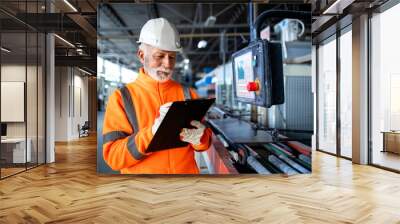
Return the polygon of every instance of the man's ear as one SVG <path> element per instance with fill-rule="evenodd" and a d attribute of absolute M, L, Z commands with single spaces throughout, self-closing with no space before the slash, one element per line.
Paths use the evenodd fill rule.
<path fill-rule="evenodd" d="M 137 56 L 142 64 L 144 64 L 144 51 L 140 49 L 137 51 Z"/>

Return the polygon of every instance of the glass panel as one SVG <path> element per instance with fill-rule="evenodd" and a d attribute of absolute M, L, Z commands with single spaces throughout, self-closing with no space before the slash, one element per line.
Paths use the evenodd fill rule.
<path fill-rule="evenodd" d="M 340 139 L 341 145 L 340 147 L 341 151 L 341 155 L 347 157 L 352 158 L 352 34 L 351 30 L 341 35 L 340 40 L 340 70 L 341 68 L 340 77 L 340 114 L 341 128 Z"/>
<path fill-rule="evenodd" d="M 33 30 L 27 29 L 27 46 L 28 50 L 27 73 L 27 109 L 27 146 L 28 144 L 27 150 L 31 151 L 29 160 L 27 164 L 28 168 L 32 167 L 37 166 L 38 160 L 38 141 L 37 137 L 38 127 L 38 67 L 39 60 L 38 55 L 38 46 L 39 42 L 37 30 Z M 26 10 L 28 17 L 27 18 L 33 23 L 37 23 L 38 17 L 33 15 L 39 11 L 38 4 L 35 0 L 32 2 L 27 2 L 27 6 Z"/>
<path fill-rule="evenodd" d="M 336 39 L 333 40 L 319 46 L 318 51 L 318 111 L 319 115 L 318 130 L 318 145 L 319 149 L 332 153 L 336 153 Z"/>
<path fill-rule="evenodd" d="M 46 57 L 45 46 L 45 34 L 39 34 L 38 56 L 39 60 L 38 67 L 38 145 L 38 163 L 41 164 L 45 163 L 45 61 Z"/>
<path fill-rule="evenodd" d="M 24 170 L 28 167 L 32 167 L 45 161 L 44 141 L 45 111 L 44 99 L 45 99 L 44 71 L 45 59 L 45 38 L 44 34 L 40 34 L 22 22 L 27 20 L 34 23 L 38 17 L 33 14 L 38 13 L 43 13 L 45 9 L 45 0 L 39 1 L 1 1 L 0 6 L 12 14 L 0 13 L 0 18 L 1 42 L 2 48 L 1 53 L 2 57 L 0 63 L 1 63 L 2 101 L 1 107 L 3 128 L 4 135 L 0 150 L 4 154 L 0 154 L 1 178 Z M 3 100 L 4 96 L 8 100 Z"/>
<path fill-rule="evenodd" d="M 38 33 L 37 47 L 38 55 L 37 70 L 38 68 L 37 75 L 37 161 L 39 165 L 45 163 L 45 86 L 46 88 L 45 81 L 45 76 L 46 54 L 45 50 L 46 38 L 45 34 L 41 33 Z M 46 0 L 41 0 L 37 2 L 37 13 L 46 13 Z"/>
<path fill-rule="evenodd" d="M 26 128 L 24 108 L 25 108 L 26 70 L 26 37 L 25 33 L 1 33 L 1 44 L 3 48 L 8 50 L 1 50 L 1 119 L 3 127 L 2 139 L 1 141 L 2 177 L 8 176 L 21 171 L 25 170 L 26 160 L 30 158 L 29 151 L 26 154 Z"/>
<path fill-rule="evenodd" d="M 1 112 L 1 121 L 3 125 L 3 131 L 1 143 L 2 171 L 2 178 L 26 170 L 26 162 L 30 160 L 30 150 L 27 151 L 26 136 L 26 117 L 25 119 L 26 97 L 27 53 L 27 43 L 26 26 L 14 18 L 0 12 L 1 26 L 1 43 L 2 47 L 1 54 L 1 104 L 0 108 Z M 12 3 L 2 1 L 1 6 L 6 8 L 10 11 L 15 12 L 15 17 L 19 18 L 26 9 L 26 3 L 21 1 Z"/>
<path fill-rule="evenodd" d="M 37 149 L 37 102 L 37 84 L 38 66 L 37 68 L 38 60 L 37 53 L 38 37 L 36 32 L 27 32 L 28 44 L 28 52 L 27 75 L 27 97 L 26 101 L 27 105 L 27 141 L 28 147 L 27 147 L 29 159 L 28 157 L 28 168 L 32 167 L 37 165 L 37 156 L 38 158 Z"/>
<path fill-rule="evenodd" d="M 371 127 L 372 147 L 372 163 L 400 171 L 400 107 L 399 103 L 400 91 L 400 64 L 398 61 L 398 52 L 400 52 L 400 45 L 397 43 L 400 38 L 400 33 L 392 27 L 398 27 L 397 23 L 400 19 L 400 4 L 399 4 L 380 14 L 374 15 L 371 20 L 372 32 L 372 52 L 371 56 L 372 60 L 371 97 L 371 119 L 372 123 Z"/>

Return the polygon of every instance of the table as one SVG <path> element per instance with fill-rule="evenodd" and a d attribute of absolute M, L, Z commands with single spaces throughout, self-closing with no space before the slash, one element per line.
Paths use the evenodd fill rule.
<path fill-rule="evenodd" d="M 383 133 L 383 148 L 382 152 L 390 152 L 398 154 L 400 154 L 400 131 L 384 131 L 380 133 Z"/>
<path fill-rule="evenodd" d="M 8 138 L 4 139 L 1 139 L 1 153 L 2 159 L 5 159 L 6 163 L 22 163 L 31 162 L 31 148 L 32 142 L 30 138 L 28 138 L 25 142 L 25 138 Z M 26 155 L 25 152 L 25 145 L 26 141 L 28 143 L 26 149 Z"/>

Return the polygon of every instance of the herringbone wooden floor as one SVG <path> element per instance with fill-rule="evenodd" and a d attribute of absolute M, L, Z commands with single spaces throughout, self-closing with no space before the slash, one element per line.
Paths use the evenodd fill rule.
<path fill-rule="evenodd" d="M 57 163 L 40 167 L 7 179 L 0 181 L 0 223 L 173 223 L 374 223 L 400 223 L 400 175 L 368 166 L 353 165 L 348 161 L 318 152 L 314 153 L 313 164 L 313 174 L 287 177 L 277 176 L 192 177 L 138 176 L 102 176 L 96 174 L 96 144 L 94 136 L 66 144 L 57 144 L 56 153 Z"/>

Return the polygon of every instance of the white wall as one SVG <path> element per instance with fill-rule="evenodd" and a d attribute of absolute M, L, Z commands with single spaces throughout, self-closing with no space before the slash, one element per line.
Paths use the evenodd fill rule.
<path fill-rule="evenodd" d="M 67 141 L 79 138 L 78 137 L 78 124 L 83 125 L 88 119 L 88 78 L 82 75 L 85 75 L 75 68 L 69 67 L 56 67 L 56 75 L 55 108 L 55 124 L 56 126 L 55 141 Z"/>
<path fill-rule="evenodd" d="M 68 71 L 69 71 L 67 67 L 56 67 L 55 70 L 55 141 L 68 141 L 68 127 L 67 123 L 69 114 L 68 113 L 68 102 L 69 98 L 68 93 L 69 80 Z"/>
<path fill-rule="evenodd" d="M 72 115 L 73 119 L 71 121 L 71 125 L 72 129 L 70 134 L 73 138 L 77 138 L 79 133 L 78 132 L 78 127 L 77 129 L 78 124 L 83 125 L 85 121 L 88 121 L 88 79 L 87 77 L 83 77 L 79 75 L 75 75 L 77 70 L 75 70 L 74 81 L 74 93 L 73 91 L 74 96 L 72 96 L 74 100 L 74 106 L 72 109 Z M 78 73 L 81 74 L 83 73 Z"/>
<path fill-rule="evenodd" d="M 1 80 L 4 81 L 20 81 L 25 82 L 25 65 L 20 65 L 16 64 L 14 65 L 2 65 L 1 68 Z M 7 123 L 7 137 L 25 137 L 25 123 L 23 122 L 15 122 L 10 123 Z M 7 109 L 5 108 L 1 108 L 1 110 Z"/>
<path fill-rule="evenodd" d="M 12 138 L 25 138 L 25 134 L 29 140 L 30 148 L 31 148 L 32 162 L 36 162 L 36 158 L 39 158 L 40 163 L 44 163 L 44 117 L 43 113 L 44 105 L 43 73 L 41 67 L 31 66 L 25 66 L 25 64 L 3 64 L 1 67 L 1 82 L 22 82 L 26 83 L 26 108 L 24 104 L 22 111 L 24 114 L 26 109 L 27 121 L 19 122 L 6 122 L 7 126 L 7 137 Z M 9 108 L 1 108 L 2 111 L 7 110 L 12 110 Z M 23 89 L 21 94 L 24 94 Z M 40 155 L 37 157 L 37 152 Z M 7 97 L 6 95 L 1 97 Z"/>
<path fill-rule="evenodd" d="M 26 82 L 25 77 L 26 72 L 25 69 L 26 69 L 25 65 L 12 64 L 8 65 L 6 64 L 1 66 L 1 81 L 13 81 Z M 7 137 L 25 137 L 25 122 L 7 122 Z M 30 112 L 33 106 L 36 108 L 36 88 L 27 88 L 27 100 L 28 106 L 31 106 Z M 36 122 L 36 113 L 32 114 L 33 113 L 27 113 L 28 122 L 35 121 Z M 36 67 L 28 66 L 27 68 L 28 74 L 36 73 Z M 36 86 L 36 81 L 29 80 L 29 86 L 33 85 Z M 1 110 L 7 110 L 7 108 L 1 108 Z M 29 136 L 30 131 L 28 129 L 28 138 Z M 32 124 L 27 127 L 33 127 Z M 30 105 L 33 101 L 35 104 Z M 36 130 L 36 124 L 34 129 Z"/>

